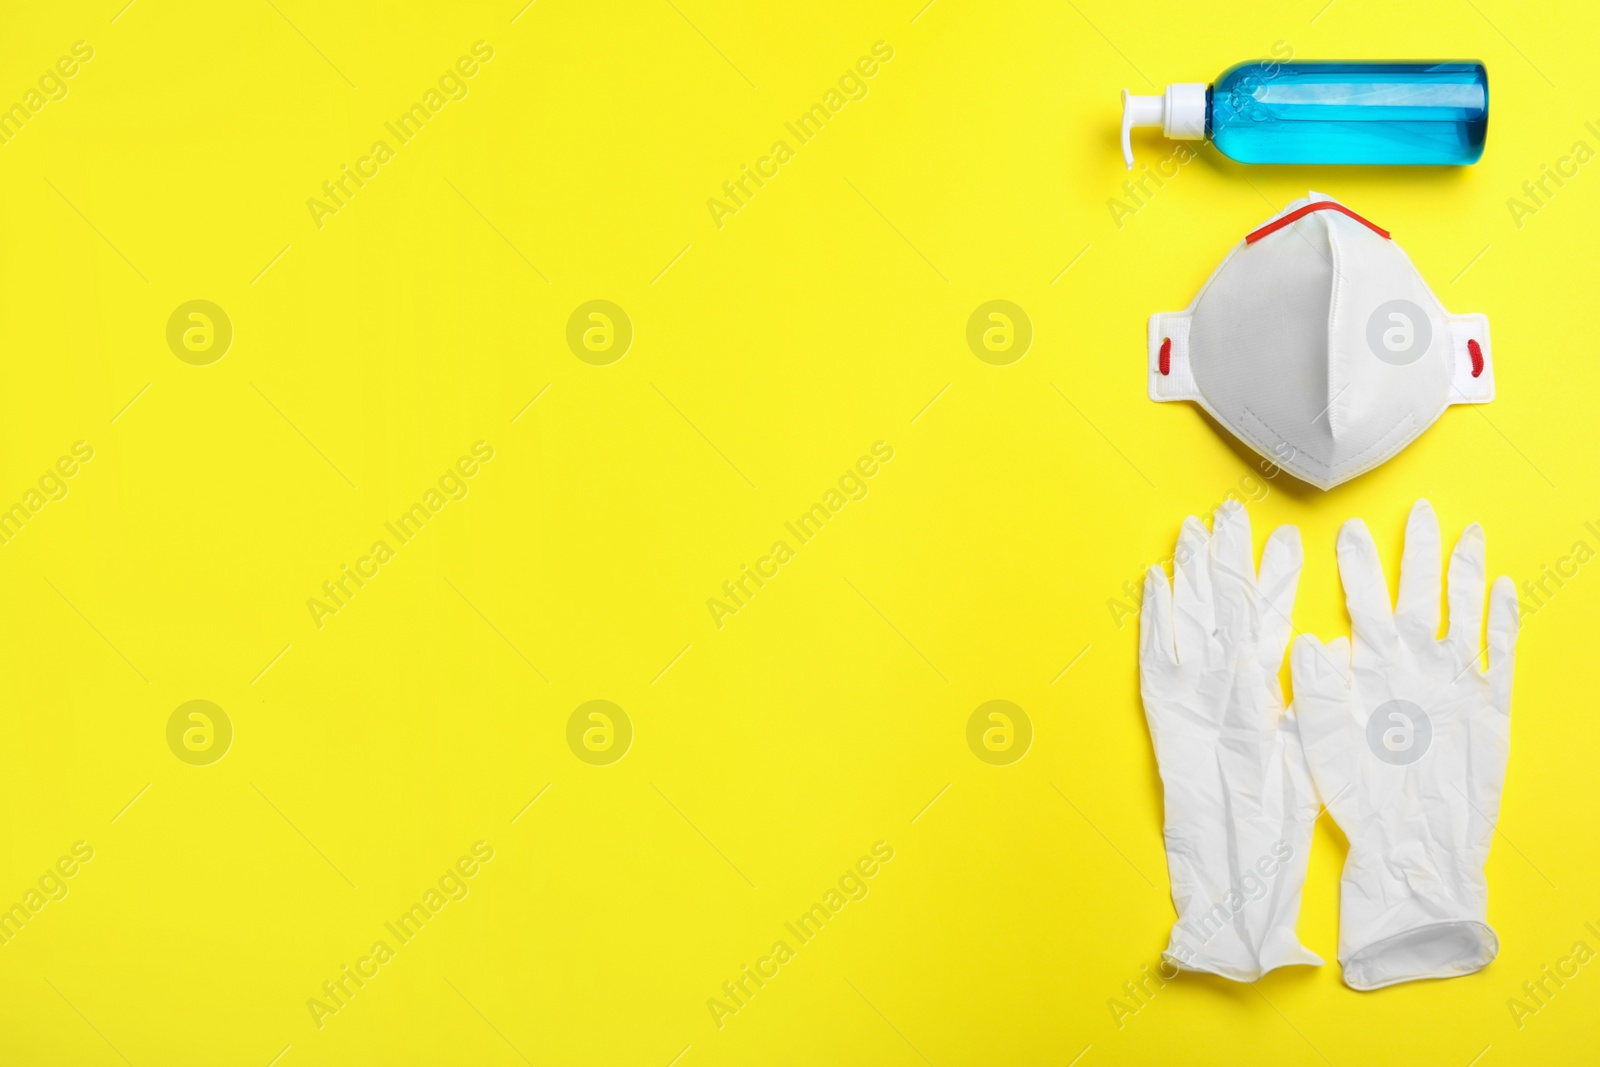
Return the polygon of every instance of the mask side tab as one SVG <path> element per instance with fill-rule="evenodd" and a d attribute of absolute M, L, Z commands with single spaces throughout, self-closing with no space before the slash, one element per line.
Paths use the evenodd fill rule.
<path fill-rule="evenodd" d="M 1148 331 L 1148 396 L 1155 401 L 1200 400 L 1200 394 L 1194 379 L 1189 359 L 1189 335 L 1192 318 L 1189 311 L 1169 313 L 1156 313 L 1150 317 Z"/>
<path fill-rule="evenodd" d="M 1451 347 L 1450 358 L 1451 390 L 1449 400 L 1450 404 L 1479 404 L 1493 401 L 1495 393 L 1492 356 L 1487 316 L 1479 314 L 1447 315 Z"/>

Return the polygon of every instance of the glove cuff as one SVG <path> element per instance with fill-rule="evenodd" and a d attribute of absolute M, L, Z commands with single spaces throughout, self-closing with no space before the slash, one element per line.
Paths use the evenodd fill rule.
<path fill-rule="evenodd" d="M 1236 981 L 1251 982 L 1280 967 L 1295 965 L 1321 966 L 1324 961 L 1300 943 L 1295 928 L 1308 861 L 1313 811 L 1307 806 L 1295 812 L 1291 825 L 1264 826 L 1237 822 L 1228 830 L 1237 855 L 1257 857 L 1253 863 L 1231 863 L 1211 870 L 1205 880 L 1185 864 L 1173 865 L 1170 857 L 1186 855 L 1186 850 L 1169 839 L 1169 866 L 1173 872 L 1174 899 L 1179 915 L 1163 958 L 1180 969 L 1220 975 Z M 1276 841 L 1270 840 L 1273 833 L 1284 835 Z"/>
<path fill-rule="evenodd" d="M 1176 928 L 1170 943 L 1162 955 L 1164 961 L 1181 970 L 1214 974 L 1239 982 L 1253 982 L 1279 967 L 1296 965 L 1321 966 L 1324 960 L 1303 946 L 1292 931 L 1275 931 L 1262 946 L 1252 951 L 1236 939 L 1230 938 L 1230 946 L 1203 944 L 1197 947 L 1185 944 Z"/>
<path fill-rule="evenodd" d="M 1452 977 L 1473 973 L 1486 967 L 1498 954 L 1498 938 L 1493 929 L 1479 920 L 1461 919 L 1428 923 L 1380 939 L 1350 953 L 1342 959 L 1344 981 L 1353 989 L 1365 991 L 1413 980 Z"/>
<path fill-rule="evenodd" d="M 1347 986 L 1357 990 L 1370 990 L 1412 980 L 1461 976 L 1483 969 L 1498 954 L 1498 938 L 1487 922 L 1487 889 L 1482 866 L 1485 857 L 1477 852 L 1422 848 L 1418 842 L 1395 843 L 1392 834 L 1353 838 L 1341 885 L 1340 958 Z"/>

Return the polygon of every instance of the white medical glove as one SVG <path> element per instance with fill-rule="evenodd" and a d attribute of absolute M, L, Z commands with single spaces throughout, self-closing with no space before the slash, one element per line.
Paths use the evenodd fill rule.
<path fill-rule="evenodd" d="M 1161 567 L 1151 567 L 1144 586 L 1140 657 L 1141 690 L 1164 790 L 1166 847 L 1172 895 L 1178 914 L 1164 958 L 1178 967 L 1250 982 L 1279 966 L 1324 962 L 1300 944 L 1295 931 L 1314 821 L 1319 809 L 1293 720 L 1286 717 L 1278 674 L 1291 632 L 1290 614 L 1303 558 L 1297 529 L 1280 526 L 1267 541 L 1258 578 L 1245 508 L 1232 500 L 1218 509 L 1211 534 L 1192 515 L 1184 522 L 1175 559 L 1175 592 Z"/>
<path fill-rule="evenodd" d="M 1342 882 L 1339 955 L 1346 984 L 1363 991 L 1409 980 L 1463 975 L 1484 968 L 1498 953 L 1498 938 L 1486 921 L 1487 892 L 1484 869 L 1498 812 L 1508 755 L 1513 652 L 1518 626 L 1516 588 L 1508 577 L 1497 578 L 1489 601 L 1489 671 L 1478 668 L 1485 582 L 1485 541 L 1480 525 L 1469 525 L 1456 545 L 1448 571 L 1449 636 L 1439 640 L 1441 556 L 1439 525 L 1429 503 L 1419 499 L 1409 516 L 1396 609 L 1391 613 L 1388 589 L 1372 537 L 1359 518 L 1345 524 L 1338 540 L 1339 567 L 1354 632 L 1354 648 L 1342 637 L 1325 646 L 1307 634 L 1296 640 L 1291 657 L 1295 709 L 1313 779 L 1350 844 Z"/>

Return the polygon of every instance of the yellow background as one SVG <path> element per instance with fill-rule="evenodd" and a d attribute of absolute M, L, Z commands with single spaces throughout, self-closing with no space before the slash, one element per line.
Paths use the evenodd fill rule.
<path fill-rule="evenodd" d="M 1455 408 L 1397 459 L 1330 494 L 1275 479 L 1252 509 L 1258 545 L 1273 524 L 1298 523 L 1308 551 L 1295 624 L 1327 638 L 1348 631 L 1332 555 L 1339 523 L 1365 516 L 1393 568 L 1409 504 L 1427 494 L 1448 531 L 1483 522 L 1493 572 L 1537 579 L 1600 519 L 1593 408 L 1600 163 L 1586 166 L 1519 227 L 1506 202 L 1581 140 L 1598 149 L 1592 13 L 1583 4 L 1389 3 L 833 2 L 795 7 L 686 0 L 349 5 L 104 0 L 18 8 L 0 36 L 0 103 L 18 100 L 79 39 L 95 54 L 0 152 L 0 504 L 16 503 L 80 439 L 95 454 L 0 552 L 6 687 L 0 905 L 19 901 L 78 840 L 95 854 L 0 952 L 0 1062 L 20 1064 L 675 1064 L 1552 1063 L 1590 1055 L 1600 975 L 1586 968 L 1519 1030 L 1506 1002 L 1599 925 L 1594 644 L 1600 576 L 1587 566 L 1524 623 L 1515 693 L 1513 756 L 1488 876 L 1501 956 L 1482 974 L 1356 995 L 1334 965 L 1342 837 L 1324 816 L 1315 839 L 1299 932 L 1331 965 L 1271 974 L 1254 988 L 1184 975 L 1119 1024 L 1109 1002 L 1156 964 L 1170 925 L 1157 776 L 1137 691 L 1136 624 L 1107 605 L 1258 465 L 1194 409 L 1145 399 L 1145 318 L 1182 307 L 1240 236 L 1308 188 L 1331 194 L 1391 231 L 1450 310 L 1491 316 L 1499 398 L 1485 409 Z M 1494 117 L 1483 162 L 1460 171 L 1239 167 L 1207 149 L 1117 225 L 1119 91 L 1208 78 L 1281 42 L 1299 58 L 1480 57 L 1490 68 Z M 480 439 L 494 460 L 320 630 L 305 606 Z M 745 1008 L 716 1026 L 706 1005 L 879 840 L 895 857 Z M 720 630 L 705 606 L 879 440 L 895 457 Z M 494 59 L 320 229 L 306 205 L 480 39 Z M 479 840 L 495 858 L 320 1029 L 306 1005 Z M 1036 336 L 1020 362 L 991 367 L 966 346 L 967 317 L 991 298 L 1024 307 Z M 1021 705 L 1035 733 L 1020 763 L 990 767 L 967 748 L 967 717 L 994 698 Z M 595 698 L 623 707 L 636 734 L 620 763 L 587 766 L 565 740 L 572 710 Z M 220 763 L 191 767 L 166 745 L 168 717 L 195 698 L 224 708 L 236 735 Z M 593 367 L 567 347 L 567 318 L 591 298 L 625 308 L 635 336 L 621 361 Z M 166 345 L 167 318 L 193 298 L 223 307 L 235 336 L 220 362 L 190 366 Z M 894 55 L 808 145 L 784 131 L 880 40 Z M 782 138 L 796 157 L 719 229 L 706 202 Z M 1152 166 L 1173 148 L 1147 134 L 1135 149 Z"/>

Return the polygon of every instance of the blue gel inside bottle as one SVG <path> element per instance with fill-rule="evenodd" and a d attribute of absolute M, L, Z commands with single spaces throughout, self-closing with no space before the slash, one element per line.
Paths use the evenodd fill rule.
<path fill-rule="evenodd" d="M 1476 62 L 1388 63 L 1307 61 L 1266 64 L 1251 61 L 1231 67 L 1207 90 L 1207 134 L 1224 154 L 1242 163 L 1313 164 L 1467 165 L 1478 161 L 1485 147 L 1488 117 L 1488 87 L 1485 66 Z"/>

